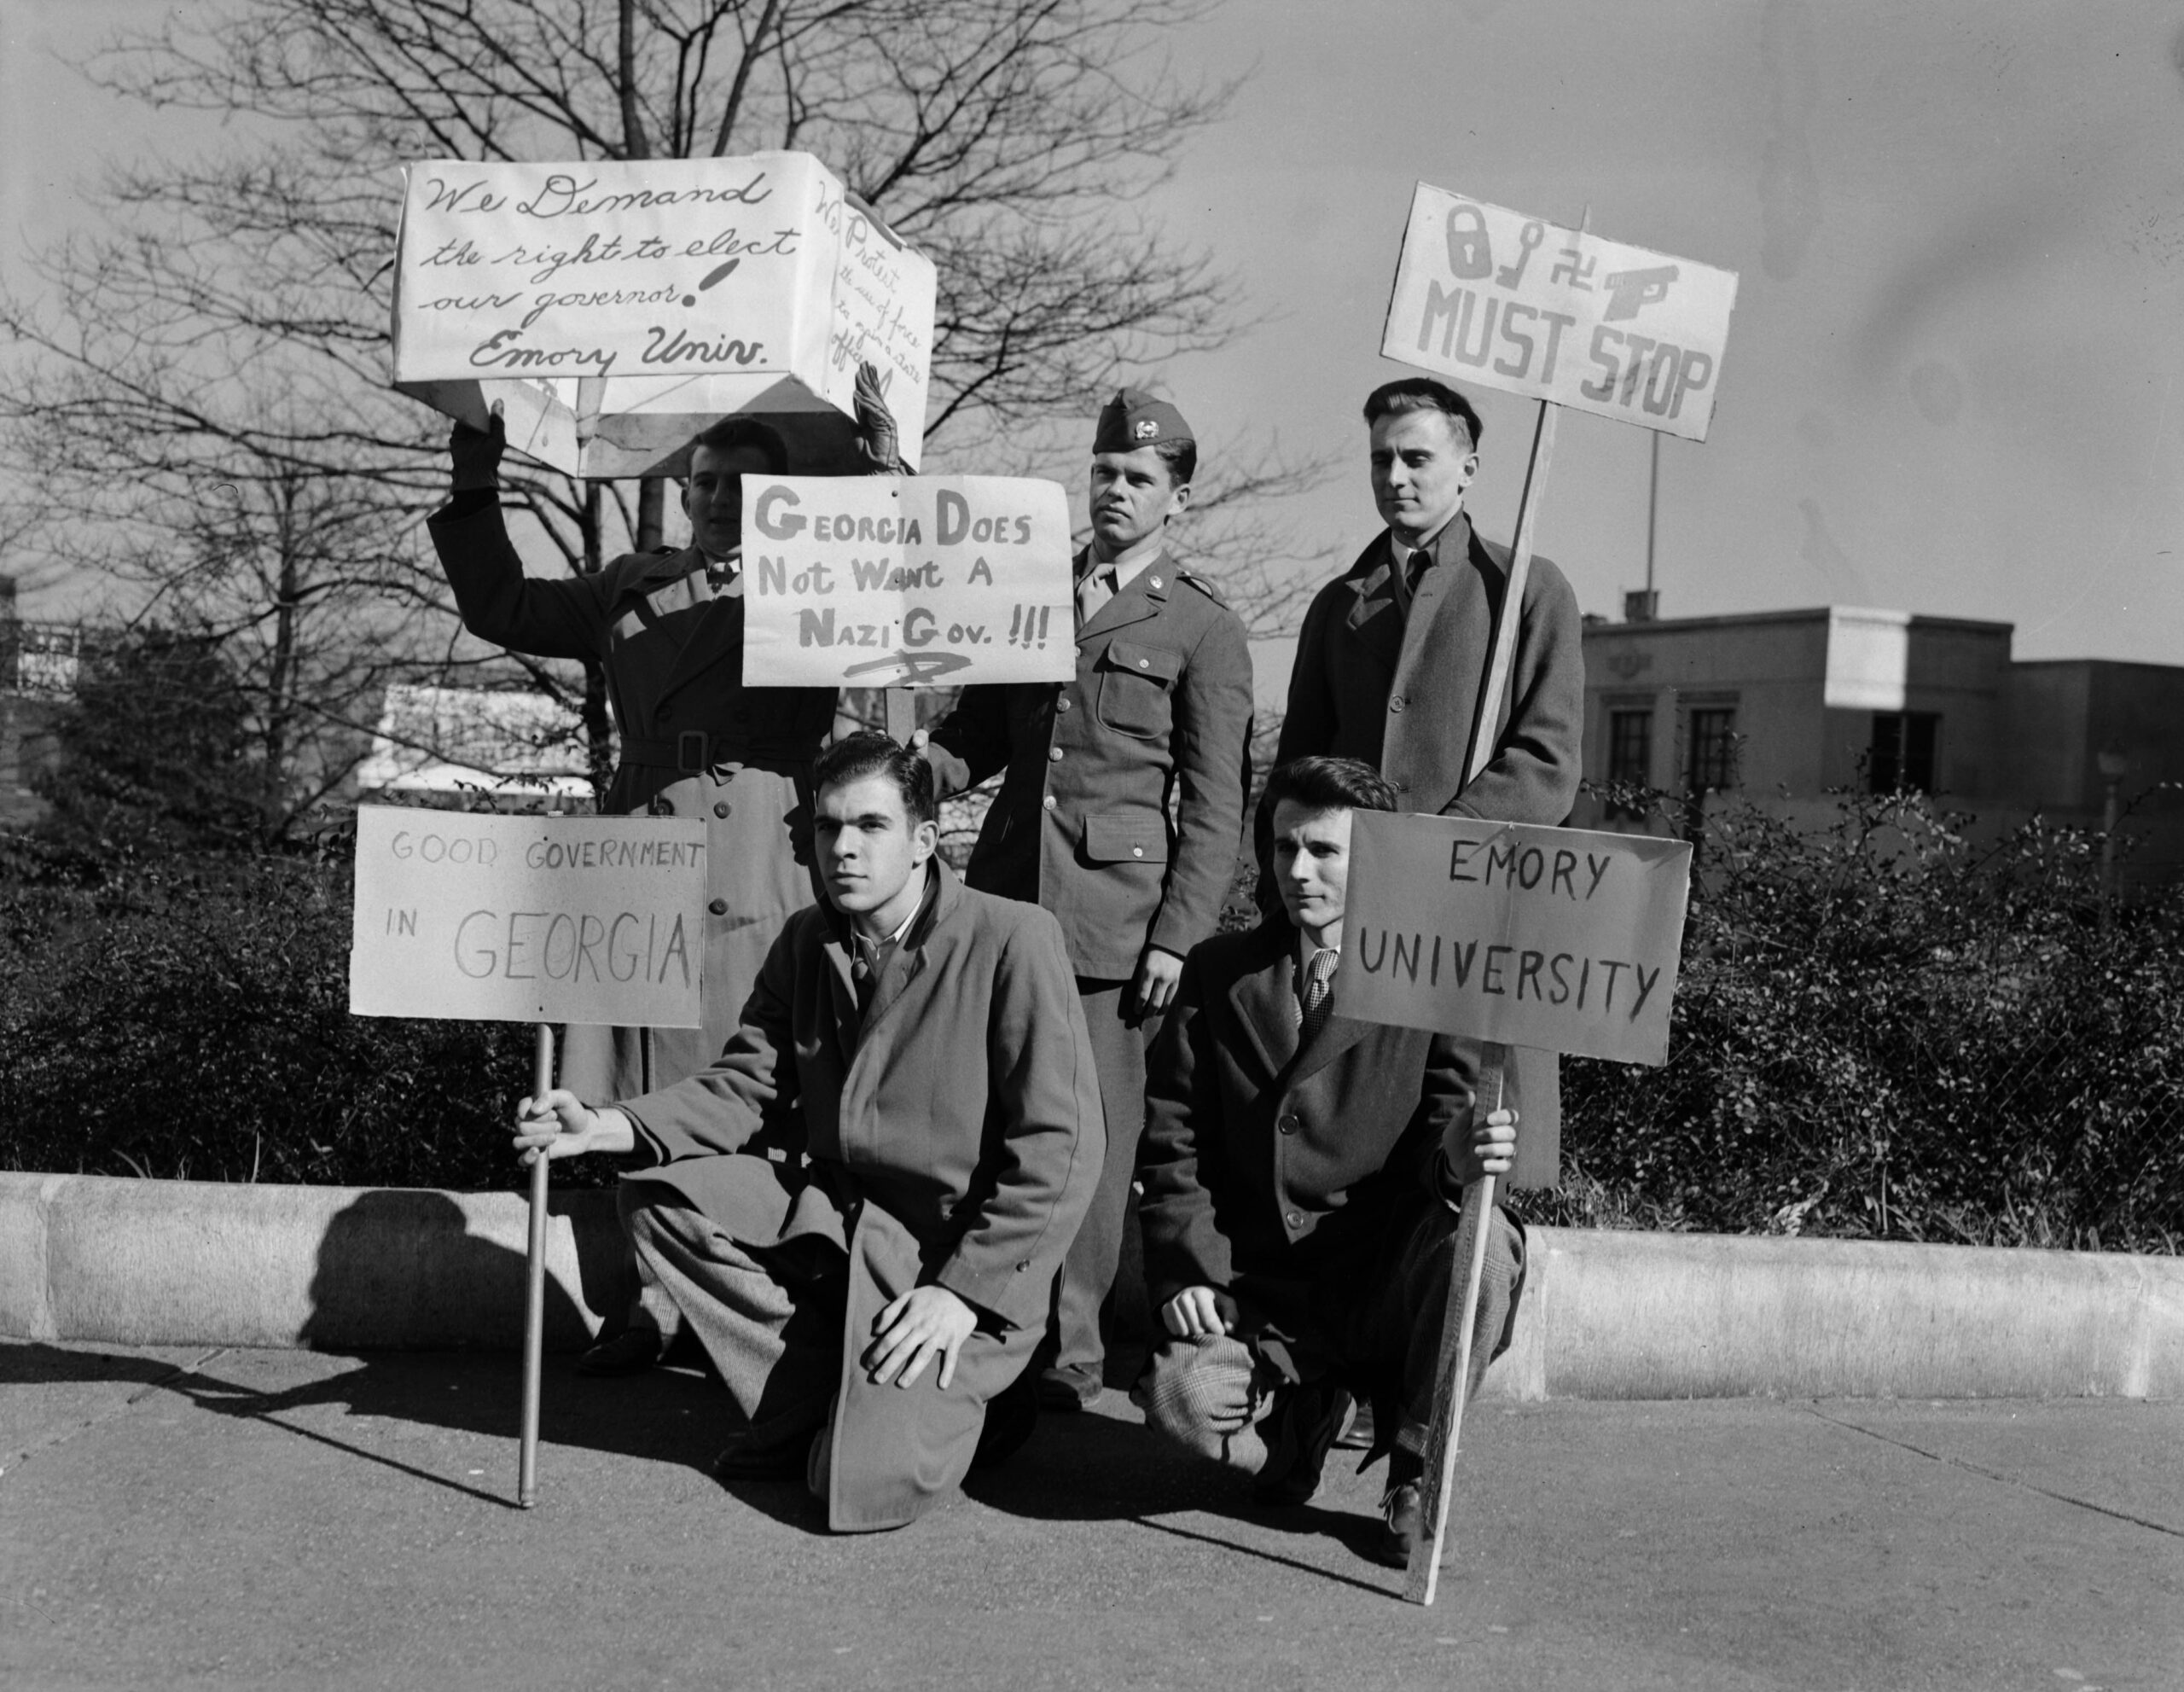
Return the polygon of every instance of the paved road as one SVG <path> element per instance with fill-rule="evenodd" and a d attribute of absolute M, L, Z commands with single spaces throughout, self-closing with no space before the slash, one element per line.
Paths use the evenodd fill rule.
<path fill-rule="evenodd" d="M 1166 1456 L 1112 1392 L 1099 1415 L 1045 1422 L 1026 1451 L 963 1501 L 900 1534 L 830 1538 L 793 1487 L 721 1488 L 704 1471 L 723 1433 L 720 1390 L 690 1370 L 594 1384 L 549 1358 L 540 1508 L 513 1509 L 517 1370 L 508 1356 L 119 1350 L 0 1344 L 0 1686 L 926 1687 L 1959 1689 L 2184 1689 L 2184 1405 L 2113 1401 L 1563 1403 L 1480 1408 L 1467 1431 L 1455 1559 L 1430 1611 L 1396 1601 L 1397 1576 L 1357 1555 L 1379 1489 L 1341 1464 L 1307 1510 L 1258 1516 L 1236 1486 Z"/>

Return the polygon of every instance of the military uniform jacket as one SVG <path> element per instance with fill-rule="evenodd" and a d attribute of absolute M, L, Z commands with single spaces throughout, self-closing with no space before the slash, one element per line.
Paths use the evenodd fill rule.
<path fill-rule="evenodd" d="M 621 555 L 594 575 L 548 580 L 527 578 L 508 536 L 497 499 L 456 501 L 427 525 L 467 628 L 482 640 L 531 655 L 600 661 L 622 754 L 603 808 L 609 812 L 699 817 L 706 822 L 708 898 L 703 965 L 703 1029 L 614 1030 L 571 1028 L 564 1051 L 562 1084 L 599 1101 L 630 1096 L 695 1072 L 717 1055 L 735 1021 L 764 956 L 790 914 L 816 897 L 809 875 L 809 768 L 832 724 L 835 695 L 827 689 L 744 689 L 741 681 L 743 601 L 712 595 L 696 549 Z"/>
<path fill-rule="evenodd" d="M 1479 539 L 1461 512 L 1438 536 L 1407 613 L 1399 600 L 1388 535 L 1384 530 L 1349 570 L 1316 595 L 1301 630 L 1277 760 L 1316 753 L 1353 757 L 1375 767 L 1397 790 L 1400 809 L 1554 826 L 1568 818 L 1581 776 L 1584 686 L 1581 616 L 1570 584 L 1551 561 L 1535 556 L 1529 569 L 1510 685 L 1498 707 L 1491 759 L 1467 786 L 1463 768 L 1484 690 L 1493 640 L 1505 606 L 1510 556 L 1507 548 Z M 1551 1166 L 1560 1125 L 1559 1066 L 1552 1054 L 1513 1050 L 1503 1101 L 1521 1113 L 1523 1133 L 1542 1166 Z"/>
<path fill-rule="evenodd" d="M 1250 776 L 1248 747 L 1252 704 L 1251 661 L 1242 623 L 1199 577 L 1158 555 L 1078 630 L 1076 677 L 1067 683 L 971 687 L 932 735 L 931 757 L 943 794 L 957 792 L 1006 770 L 967 866 L 970 886 L 1044 907 L 1057 916 L 1077 974 L 1107 980 L 1130 979 L 1148 942 L 1181 956 L 1214 931 L 1234 869 Z"/>
<path fill-rule="evenodd" d="M 1218 935 L 1194 951 L 1149 1061 L 1146 1125 L 1139 1164 L 1147 1294 L 1156 1310 L 1187 1287 L 1201 1284 L 1277 1313 L 1304 1288 L 1359 1273 L 1426 1201 L 1449 1198 L 1438 1154 L 1446 1137 L 1467 1132 L 1472 1105 L 1472 1073 L 1461 1043 L 1427 1032 L 1329 1015 L 1310 1044 L 1299 1050 L 1294 928 L 1276 918 L 1246 933 Z"/>
<path fill-rule="evenodd" d="M 846 925 L 828 906 L 812 906 L 793 917 L 768 956 L 738 1030 L 714 1063 L 696 1076 L 621 1106 L 659 1164 L 628 1179 L 663 1183 L 738 1241 L 765 1247 L 816 1234 L 847 1251 L 851 1273 L 829 1510 L 837 1530 L 893 1525 L 918 1515 L 967 1466 L 985 1401 L 1016 1378 L 1043 1332 L 1051 1286 L 1097 1185 L 1105 1143 L 1104 1122 L 1083 1010 L 1054 920 L 1041 910 L 969 891 L 937 859 L 934 894 L 878 979 L 869 1010 L 859 1017 Z M 873 1386 L 858 1359 L 886 1302 L 927 1281 L 947 1288 L 989 1317 L 960 1357 L 956 1384 L 944 1394 L 932 1369 L 912 1391 L 924 1445 L 906 1469 L 874 1453 L 901 1450 L 869 1435 L 876 1421 L 900 1414 L 903 1389 Z M 781 1149 L 808 1180 L 749 1179 L 759 1146 Z"/>

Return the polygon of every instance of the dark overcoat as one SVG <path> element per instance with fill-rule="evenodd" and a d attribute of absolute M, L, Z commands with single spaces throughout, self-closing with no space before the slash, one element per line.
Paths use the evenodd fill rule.
<path fill-rule="evenodd" d="M 659 1164 L 626 1178 L 663 1184 L 737 1240 L 766 1247 L 816 1235 L 848 1253 L 850 1279 L 828 1499 L 831 1526 L 845 1532 L 897 1526 L 915 1518 L 959 1483 L 973 1457 L 986 1403 L 1022 1372 L 1043 1329 L 1050 1286 L 1097 1184 L 1104 1144 L 1103 1117 L 1082 1010 L 1055 922 L 1042 910 L 969 891 L 935 859 L 936 891 L 859 1020 L 845 926 L 829 907 L 811 907 L 793 916 L 767 956 L 738 1030 L 709 1068 L 667 1089 L 622 1104 Z M 931 1367 L 914 1389 L 874 1386 L 859 1360 L 886 1304 L 924 1282 L 945 1286 L 984 1315 L 944 1393 Z M 749 1150 L 755 1143 L 784 1151 L 796 1178 Z"/>
<path fill-rule="evenodd" d="M 809 869 L 809 769 L 833 723 L 835 694 L 828 689 L 744 689 L 741 678 L 744 608 L 741 598 L 713 596 L 697 549 L 623 555 L 594 575 L 555 579 L 526 578 L 495 498 L 448 507 L 427 525 L 467 628 L 484 641 L 532 655 L 600 661 L 621 749 L 605 811 L 703 818 L 707 825 L 702 1029 L 570 1028 L 564 1047 L 561 1084 L 599 1102 L 633 1096 L 696 1072 L 716 1055 L 735 1023 L 761 963 L 790 914 L 815 899 Z"/>
<path fill-rule="evenodd" d="M 1309 1044 L 1298 1045 L 1294 928 L 1278 918 L 1245 933 L 1220 935 L 1194 950 L 1151 1059 L 1140 1171 L 1147 1293 L 1155 1307 L 1197 1284 L 1279 1315 L 1308 1288 L 1360 1272 L 1431 1199 L 1449 1199 L 1441 1148 L 1468 1131 L 1472 1075 L 1462 1043 L 1425 1032 L 1329 1015 Z"/>
<path fill-rule="evenodd" d="M 1317 753 L 1356 758 L 1374 766 L 1396 788 L 1400 810 L 1555 826 L 1568 819 L 1582 773 L 1584 673 L 1580 610 L 1568 581 L 1549 560 L 1535 556 L 1528 572 L 1510 684 L 1497 706 L 1492 757 L 1476 780 L 1466 784 L 1463 768 L 1484 693 L 1493 640 L 1505 607 L 1510 555 L 1507 548 L 1480 539 L 1461 512 L 1438 536 L 1407 611 L 1400 596 L 1385 530 L 1345 573 L 1316 594 L 1301 630 L 1277 760 Z M 1553 1054 L 1513 1051 L 1504 1102 L 1519 1111 L 1527 1138 L 1538 1147 L 1559 1141 L 1559 1069 Z"/>
<path fill-rule="evenodd" d="M 1234 871 L 1249 782 L 1248 744 L 1252 709 L 1252 665 L 1243 625 L 1205 581 L 1165 555 L 1154 559 L 1078 630 L 1076 675 L 1070 682 L 967 688 L 955 710 L 932 730 L 930 756 L 943 793 L 955 793 L 1006 770 L 967 869 L 972 887 L 1043 905 L 1058 917 L 1077 974 L 1108 981 L 1131 979 L 1147 943 L 1182 956 L 1213 932 Z"/>

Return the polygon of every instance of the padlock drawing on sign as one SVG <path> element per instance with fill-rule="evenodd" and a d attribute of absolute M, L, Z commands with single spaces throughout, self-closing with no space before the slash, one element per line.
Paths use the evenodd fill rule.
<path fill-rule="evenodd" d="M 1460 280 L 1478 280 L 1489 276 L 1493 270 L 1490 238 L 1481 208 L 1468 203 L 1460 202 L 1451 207 L 1446 217 L 1445 234 L 1448 263 L 1452 274 Z"/>

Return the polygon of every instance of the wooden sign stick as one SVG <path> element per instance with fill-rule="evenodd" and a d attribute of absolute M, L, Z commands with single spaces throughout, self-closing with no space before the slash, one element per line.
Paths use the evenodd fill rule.
<path fill-rule="evenodd" d="M 532 1166 L 529 1204 L 527 1259 L 527 1302 L 523 1363 L 523 1393 L 520 1445 L 519 1507 L 530 1509 L 536 1503 L 537 1461 L 541 1395 L 549 1160 L 542 1151 Z M 554 1036 L 551 1026 L 542 1022 L 536 1026 L 533 1097 L 543 1097 L 554 1084 Z"/>
<path fill-rule="evenodd" d="M 1475 1330 L 1479 1286 L 1497 1183 L 1495 1175 L 1484 1174 L 1465 1191 L 1458 1237 L 1460 1248 L 1467 1243 L 1468 1268 L 1461 1288 L 1453 1288 L 1444 1322 L 1442 1354 L 1449 1360 L 1437 1386 L 1425 1461 L 1425 1516 L 1432 1531 L 1414 1547 L 1406 1573 L 1404 1599 L 1426 1606 L 1433 1602 L 1446 1529 Z M 1501 706 L 1510 685 L 1533 546 L 1539 496 L 1551 456 L 1560 407 L 1542 400 L 1519 502 L 1507 580 L 1482 702 L 1466 763 L 1466 784 L 1475 779 L 1492 758 Z M 1505 1045 L 1484 1045 L 1477 1096 L 1501 1108 L 1508 1050 Z"/>
<path fill-rule="evenodd" d="M 916 727 L 916 714 L 914 692 L 908 688 L 891 687 L 884 689 L 885 730 L 888 736 L 901 744 L 907 744 Z"/>

